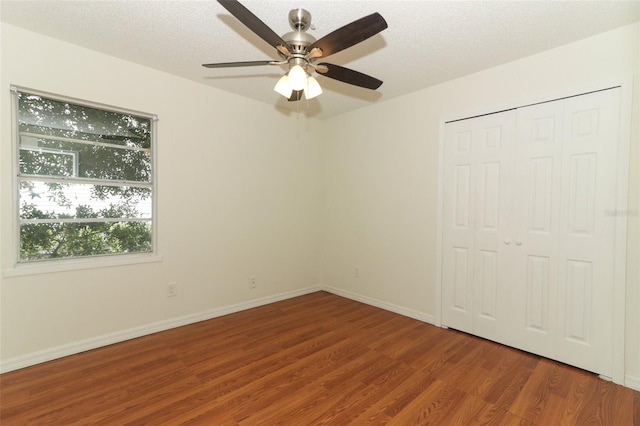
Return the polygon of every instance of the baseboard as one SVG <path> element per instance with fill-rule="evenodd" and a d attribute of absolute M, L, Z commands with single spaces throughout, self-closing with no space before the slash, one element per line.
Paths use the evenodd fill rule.
<path fill-rule="evenodd" d="M 397 305 L 344 290 L 328 286 L 324 286 L 321 290 L 343 297 L 370 305 L 427 323 L 432 324 L 436 324 L 435 315 L 428 314 L 412 309 Z"/>
<path fill-rule="evenodd" d="M 624 385 L 627 387 L 637 391 L 640 391 L 640 377 L 634 377 L 630 375 L 626 375 L 625 377 L 625 381 Z"/>
<path fill-rule="evenodd" d="M 4 360 L 0 365 L 0 373 L 4 373 L 90 350 L 178 327 L 218 317 L 307 294 L 323 290 L 317 286 L 277 294 L 217 308 L 194 314 L 153 323 L 68 344 Z"/>

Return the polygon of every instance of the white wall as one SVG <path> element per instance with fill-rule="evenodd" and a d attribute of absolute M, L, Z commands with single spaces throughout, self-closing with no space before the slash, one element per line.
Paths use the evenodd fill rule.
<path fill-rule="evenodd" d="M 2 106 L 0 160 L 1 251 L 3 272 L 10 270 L 14 238 L 11 231 L 11 147 L 10 84 L 141 111 L 158 114 L 158 239 L 162 262 L 16 277 L 3 275 L 1 285 L 1 356 L 3 363 L 102 336 L 277 294 L 299 291 L 318 284 L 319 176 L 318 147 L 310 130 L 316 122 L 288 117 L 269 106 L 14 27 L 2 23 L 0 102 Z M 170 282 L 178 282 L 178 297 L 167 298 L 164 286 Z M 249 276 L 257 276 L 257 289 L 249 290 Z"/>
<path fill-rule="evenodd" d="M 322 231 L 324 284 L 358 296 L 394 305 L 399 310 L 409 310 L 421 313 L 426 318 L 436 318 L 436 256 L 438 244 L 438 173 L 440 124 L 443 119 L 490 111 L 524 102 L 591 88 L 617 77 L 635 74 L 636 86 L 633 114 L 633 132 L 631 146 L 630 209 L 638 209 L 640 132 L 639 127 L 640 108 L 637 87 L 639 72 L 639 23 L 452 81 L 328 120 L 324 129 L 326 141 L 323 145 L 323 226 Z M 640 333 L 638 267 L 640 252 L 639 218 L 630 216 L 628 231 L 626 350 L 625 354 L 627 381 L 632 382 L 640 377 Z M 360 271 L 360 277 L 355 276 L 356 265 Z"/>

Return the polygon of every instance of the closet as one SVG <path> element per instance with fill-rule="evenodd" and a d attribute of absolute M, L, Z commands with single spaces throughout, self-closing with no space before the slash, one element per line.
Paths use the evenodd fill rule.
<path fill-rule="evenodd" d="M 614 88 L 447 123 L 445 133 L 442 209 L 442 325 L 466 332 L 611 377 L 613 368 L 614 266 L 615 221 L 606 213 L 615 207 L 620 120 L 620 88 Z"/>

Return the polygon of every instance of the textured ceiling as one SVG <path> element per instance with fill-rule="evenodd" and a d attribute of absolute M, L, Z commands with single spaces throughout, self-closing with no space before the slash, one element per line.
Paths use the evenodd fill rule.
<path fill-rule="evenodd" d="M 640 20 L 640 1 L 296 1 L 280 0 L 242 1 L 244 5 L 280 35 L 290 31 L 287 16 L 290 9 L 301 7 L 311 11 L 313 28 L 310 32 L 317 39 L 338 28 L 373 12 L 379 12 L 388 22 L 389 28 L 362 43 L 329 57 L 326 61 L 357 70 L 385 81 L 379 90 L 373 91 L 352 86 L 324 77 L 317 78 L 325 93 L 314 100 L 289 103 L 271 89 L 285 69 L 275 66 L 243 68 L 205 69 L 201 63 L 278 59 L 274 49 L 242 25 L 214 0 L 150 1 L 119 0 L 115 1 L 24 1 L 0 0 L 1 21 L 72 43 L 270 104 L 279 109 L 298 109 L 311 116 L 325 118 L 389 99 L 455 78 L 546 50 Z"/>

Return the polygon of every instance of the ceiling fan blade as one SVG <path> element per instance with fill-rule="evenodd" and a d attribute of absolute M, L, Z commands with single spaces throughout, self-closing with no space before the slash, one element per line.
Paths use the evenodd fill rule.
<path fill-rule="evenodd" d="M 290 102 L 300 101 L 302 99 L 303 91 L 304 90 L 294 90 L 288 100 Z"/>
<path fill-rule="evenodd" d="M 248 61 L 238 62 L 218 63 L 204 64 L 201 66 L 208 68 L 215 68 L 238 67 L 258 66 L 267 65 L 277 65 L 280 63 L 276 61 L 267 60 L 263 61 Z"/>
<path fill-rule="evenodd" d="M 308 49 L 309 51 L 318 46 L 322 51 L 322 57 L 326 57 L 359 43 L 375 35 L 388 27 L 387 23 L 381 15 L 376 12 L 353 22 L 342 27 L 323 37 L 312 44 Z"/>
<path fill-rule="evenodd" d="M 326 73 L 321 67 L 317 70 L 321 75 L 350 84 L 365 88 L 374 90 L 378 88 L 382 85 L 382 81 L 370 76 L 351 69 L 336 65 L 327 63 L 321 63 L 317 65 L 326 67 Z"/>
<path fill-rule="evenodd" d="M 287 46 L 286 42 L 262 21 L 244 6 L 237 1 L 233 0 L 218 0 L 219 3 L 248 28 L 272 46 L 276 48 L 279 46 Z"/>

